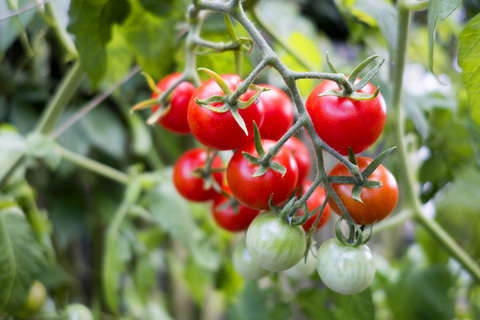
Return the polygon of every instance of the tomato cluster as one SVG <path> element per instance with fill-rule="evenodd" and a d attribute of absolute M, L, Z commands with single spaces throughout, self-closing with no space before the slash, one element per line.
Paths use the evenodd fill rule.
<path fill-rule="evenodd" d="M 172 92 L 169 106 L 157 122 L 170 131 L 192 134 L 205 148 L 196 148 L 188 151 L 179 158 L 174 167 L 173 179 L 178 192 L 189 201 L 212 201 L 212 216 L 220 227 L 231 232 L 246 231 L 246 241 L 238 245 L 234 252 L 233 262 L 236 269 L 244 278 L 257 279 L 270 273 L 286 270 L 285 275 L 295 278 L 312 273 L 315 265 L 324 283 L 333 290 L 346 294 L 354 294 L 366 288 L 373 277 L 375 268 L 368 246 L 354 247 L 333 240 L 325 242 L 318 251 L 318 260 L 310 254 L 306 262 L 302 260 L 306 246 L 306 233 L 312 229 L 319 214 L 316 230 L 326 224 L 332 210 L 341 214 L 338 204 L 330 197 L 327 203 L 325 190 L 318 185 L 312 191 L 313 182 L 307 180 L 311 166 L 310 152 L 300 139 L 291 136 L 278 150 L 270 161 L 265 163 L 263 157 L 292 126 L 294 121 L 293 107 L 287 93 L 268 84 L 252 87 L 234 102 L 229 97 L 243 82 L 237 74 L 226 74 L 209 79 L 194 90 L 191 84 L 182 81 Z M 324 81 L 307 97 L 306 108 L 316 132 L 325 143 L 342 155 L 347 155 L 350 148 L 355 154 L 364 151 L 378 139 L 385 125 L 386 108 L 382 97 L 370 83 L 358 90 L 359 94 L 372 95 L 370 100 L 357 100 L 347 95 L 329 93 L 342 90 L 334 81 Z M 352 184 L 331 183 L 333 188 L 354 221 L 361 225 L 372 224 L 385 218 L 395 207 L 398 196 L 398 190 L 394 176 L 381 164 L 367 179 L 382 182 L 382 187 L 371 189 L 363 187 L 360 196 L 363 202 L 352 199 Z M 270 204 L 280 207 L 295 194 L 300 199 L 307 191 L 310 195 L 305 204 L 309 212 L 318 211 L 301 226 L 293 226 L 270 210 Z M 157 84 L 162 92 L 179 79 L 181 74 L 172 74 Z M 352 176 L 346 167 L 338 163 L 328 176 Z M 373 160 L 365 157 L 357 157 L 358 167 L 362 173 Z M 213 151 L 232 150 L 233 154 L 227 164 Z M 298 220 L 305 214 L 303 207 L 295 213 Z M 255 125 L 259 128 L 259 138 L 254 139 Z"/>

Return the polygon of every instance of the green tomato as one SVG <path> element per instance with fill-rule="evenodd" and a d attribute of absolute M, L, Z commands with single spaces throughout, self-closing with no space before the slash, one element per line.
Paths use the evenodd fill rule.
<path fill-rule="evenodd" d="M 340 243 L 337 239 L 330 239 L 323 243 L 320 248 L 317 255 L 317 270 L 321 279 L 328 288 L 339 293 L 347 295 L 351 295 L 359 293 L 367 288 L 372 281 L 375 274 L 375 263 L 369 247 L 363 245 L 356 247 Z"/>
<path fill-rule="evenodd" d="M 284 274 L 288 277 L 294 279 L 301 279 L 309 277 L 314 271 L 316 267 L 316 259 L 313 253 L 317 251 L 316 247 L 312 247 L 309 251 L 306 263 L 304 257 L 293 267 L 282 272 Z"/>
<path fill-rule="evenodd" d="M 255 261 L 259 266 L 265 269 L 276 272 L 288 269 L 298 263 L 304 254 L 306 243 L 305 234 L 301 226 L 291 226 L 287 223 L 280 220 L 277 215 L 271 212 L 265 212 L 256 217 L 248 228 L 246 236 L 246 245 L 248 250 Z"/>
<path fill-rule="evenodd" d="M 261 278 L 269 274 L 269 271 L 260 267 L 253 259 L 250 254 L 246 246 L 245 242 L 241 242 L 241 243 L 237 245 L 234 251 L 233 256 L 233 264 L 236 271 L 243 277 L 250 280 L 253 280 Z"/>
<path fill-rule="evenodd" d="M 75 303 L 67 306 L 65 310 L 67 316 L 68 316 L 67 320 L 94 320 L 93 314 L 92 313 L 89 308 L 88 308 L 84 305 L 79 303 Z"/>
<path fill-rule="evenodd" d="M 42 283 L 38 281 L 34 281 L 32 286 L 24 303 L 22 307 L 17 314 L 18 317 L 23 318 L 29 318 L 33 315 L 37 314 L 42 308 L 46 300 L 47 296 L 47 292 L 45 287 Z"/>

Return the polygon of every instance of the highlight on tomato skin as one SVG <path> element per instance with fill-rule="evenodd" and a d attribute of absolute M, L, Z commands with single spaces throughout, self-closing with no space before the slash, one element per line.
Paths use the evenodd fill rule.
<path fill-rule="evenodd" d="M 282 90 L 274 86 L 267 84 L 261 84 L 258 86 L 270 88 L 271 90 L 262 92 L 259 98 L 262 102 L 265 110 L 265 118 L 262 126 L 259 127 L 261 137 L 264 139 L 279 140 L 288 130 L 293 125 L 294 119 L 294 108 L 289 96 Z"/>
<path fill-rule="evenodd" d="M 169 104 L 169 109 L 164 111 L 164 113 L 157 121 L 158 124 L 169 131 L 179 134 L 187 134 L 191 132 L 187 119 L 187 112 L 189 103 L 192 96 L 196 89 L 194 85 L 188 82 L 184 81 L 177 86 L 172 90 L 171 97 Z M 166 91 L 170 87 L 178 80 L 182 77 L 182 73 L 173 73 L 164 78 L 157 84 L 157 88 L 162 92 Z M 152 108 L 152 113 L 155 113 L 159 109 L 160 105 L 154 105 Z M 155 100 L 159 96 L 155 91 L 151 96 Z"/>
<path fill-rule="evenodd" d="M 327 203 L 322 213 L 318 212 L 307 220 L 302 226 L 307 233 L 313 226 L 318 214 L 322 214 L 315 230 L 319 230 L 323 226 L 325 225 L 330 217 L 331 213 L 331 209 L 329 204 Z M 318 186 L 307 200 L 307 206 L 309 211 L 312 211 L 322 206 L 322 205 L 326 198 L 326 193 L 322 187 Z M 302 196 L 305 192 L 311 188 L 313 181 L 305 181 L 302 185 L 298 192 L 299 196 Z M 297 216 L 302 217 L 304 214 L 304 209 L 302 208 L 297 211 Z"/>
<path fill-rule="evenodd" d="M 371 100 L 355 100 L 348 98 L 344 98 L 333 96 L 317 96 L 330 90 L 341 91 L 336 82 L 328 80 L 325 80 L 316 87 L 310 94 L 305 104 L 306 109 L 310 116 L 316 132 L 323 141 L 342 155 L 346 156 L 350 146 L 355 154 L 362 152 L 369 148 L 380 136 L 384 128 L 386 121 L 386 114 L 387 110 L 385 101 L 381 93 Z M 361 93 L 368 94 L 373 94 L 376 89 L 372 84 L 369 83 L 357 92 Z M 361 81 L 358 78 L 356 82 Z"/>
<path fill-rule="evenodd" d="M 199 202 L 211 200 L 218 196 L 218 192 L 212 187 L 204 190 L 205 180 L 193 172 L 198 169 L 203 169 L 207 161 L 207 150 L 203 148 L 194 148 L 184 153 L 177 161 L 174 166 L 173 177 L 174 184 L 178 192 L 185 198 L 190 201 Z M 224 165 L 220 157 L 217 155 L 212 162 L 212 169 L 223 169 Z M 212 172 L 213 177 L 218 184 L 221 185 L 224 177 L 224 172 Z M 210 157 L 214 153 L 210 151 Z"/>
<path fill-rule="evenodd" d="M 282 148 L 272 160 L 282 165 L 288 170 L 283 177 L 281 173 L 270 169 L 262 176 L 253 177 L 254 173 L 258 170 L 259 166 L 251 163 L 243 157 L 242 152 L 246 152 L 256 157 L 259 157 L 253 141 L 236 151 L 228 163 L 226 174 L 228 184 L 234 197 L 241 203 L 250 208 L 260 210 L 269 210 L 269 198 L 273 192 L 273 201 L 275 205 L 280 205 L 286 201 L 295 188 L 298 177 L 298 166 L 292 154 L 286 148 Z M 266 153 L 276 142 L 272 140 L 262 140 L 263 147 Z"/>
<path fill-rule="evenodd" d="M 354 200 L 351 196 L 353 185 L 348 184 L 331 183 L 332 187 L 337 194 L 355 223 L 362 225 L 369 225 L 380 221 L 387 217 L 394 209 L 397 203 L 399 194 L 398 187 L 395 177 L 386 167 L 381 164 L 377 168 L 367 180 L 380 181 L 383 185 L 378 188 L 363 188 L 360 195 L 362 202 Z M 337 164 L 329 173 L 330 176 L 352 176 L 346 167 L 341 164 Z M 356 157 L 359 168 L 361 172 L 374 160 L 366 157 Z M 339 216 L 341 212 L 336 202 L 331 197 L 329 203 L 331 207 Z"/>

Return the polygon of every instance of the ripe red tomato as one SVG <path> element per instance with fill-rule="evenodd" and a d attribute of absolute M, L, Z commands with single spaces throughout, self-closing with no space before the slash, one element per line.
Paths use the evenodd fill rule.
<path fill-rule="evenodd" d="M 201 85 L 193 95 L 188 108 L 188 122 L 191 130 L 196 139 L 204 145 L 215 150 L 229 150 L 238 148 L 253 140 L 254 136 L 253 131 L 254 130 L 253 121 L 260 127 L 263 124 L 265 113 L 263 105 L 259 99 L 247 108 L 238 110 L 246 125 L 248 137 L 244 132 L 233 117 L 230 111 L 219 113 L 212 111 L 197 104 L 193 99 L 197 98 L 201 100 L 214 96 L 223 96 L 225 95 L 217 84 L 213 79 L 210 79 Z M 226 74 L 221 76 L 233 93 L 241 82 L 240 77 L 234 74 Z M 240 96 L 239 100 L 246 101 L 257 93 L 254 91 L 247 91 L 244 95 Z M 222 107 L 222 103 L 211 104 L 215 107 Z"/>
<path fill-rule="evenodd" d="M 218 225 L 227 231 L 236 232 L 245 230 L 259 213 L 259 211 L 254 209 L 249 208 L 239 203 L 235 199 L 233 204 L 226 206 L 230 199 L 222 195 L 216 198 L 215 197 L 214 205 L 212 208 L 213 217 Z"/>
<path fill-rule="evenodd" d="M 176 133 L 185 134 L 190 132 L 190 130 L 187 119 L 187 115 L 188 105 L 191 97 L 195 91 L 195 86 L 189 82 L 183 81 L 171 92 L 170 110 L 158 119 L 158 124 L 168 130 Z M 174 73 L 164 78 L 157 84 L 157 88 L 161 91 L 164 92 L 178 80 L 183 75 L 180 73 Z M 159 105 L 154 105 L 151 110 L 154 112 L 158 111 Z M 158 94 L 154 92 L 151 98 L 158 98 Z"/>
<path fill-rule="evenodd" d="M 282 148 L 272 160 L 284 166 L 287 170 L 284 176 L 280 173 L 269 168 L 264 175 L 257 177 L 251 177 L 260 167 L 249 162 L 242 156 L 242 152 L 244 151 L 258 158 L 253 141 L 236 151 L 229 163 L 227 169 L 227 178 L 228 184 L 235 198 L 241 203 L 251 208 L 261 210 L 269 210 L 269 197 L 273 192 L 273 201 L 275 205 L 280 205 L 286 200 L 293 191 L 296 185 L 298 177 L 298 167 L 294 158 L 288 149 Z M 272 140 L 262 140 L 263 149 L 267 152 L 269 148 L 276 143 Z"/>
<path fill-rule="evenodd" d="M 176 188 L 182 196 L 191 201 L 205 201 L 213 199 L 219 195 L 212 187 L 204 191 L 204 179 L 195 175 L 194 171 L 199 168 L 203 168 L 205 166 L 207 158 L 207 151 L 202 148 L 196 148 L 188 151 L 180 157 L 174 166 L 173 179 Z M 212 162 L 212 168 L 216 168 L 218 169 L 223 168 L 223 162 L 217 155 Z M 223 172 L 216 172 L 212 175 L 219 185 L 222 185 L 223 177 Z"/>
<path fill-rule="evenodd" d="M 311 211 L 320 207 L 323 203 L 326 197 L 325 192 L 321 187 L 317 187 L 308 199 L 307 202 L 308 210 Z M 323 226 L 328 220 L 330 216 L 331 209 L 328 203 L 323 212 L 317 225 L 316 230 Z M 302 226 L 307 233 L 312 227 L 318 215 L 318 213 L 308 219 Z M 302 194 L 309 190 L 312 185 L 312 181 L 306 181 L 302 184 L 301 193 Z M 297 216 L 303 216 L 305 210 L 301 209 L 297 211 Z"/>
<path fill-rule="evenodd" d="M 332 183 L 333 188 L 345 206 L 350 215 L 358 225 L 369 225 L 375 222 L 379 222 L 389 215 L 395 207 L 398 199 L 398 187 L 395 178 L 386 167 L 380 165 L 367 180 L 381 181 L 383 187 L 371 189 L 362 188 L 361 197 L 362 202 L 355 201 L 351 196 L 353 184 L 342 184 Z M 341 164 L 337 164 L 329 173 L 330 176 L 352 176 L 347 168 Z M 366 157 L 356 157 L 360 171 L 363 171 L 373 160 Z M 329 203 L 333 210 L 338 214 L 341 212 L 336 202 L 331 197 Z"/>
<path fill-rule="evenodd" d="M 311 164 L 311 160 L 310 153 L 306 146 L 305 146 L 303 142 L 295 137 L 291 137 L 283 146 L 291 151 L 297 163 L 298 167 L 299 174 L 297 183 L 297 187 L 301 185 L 307 177 L 310 171 Z"/>
<path fill-rule="evenodd" d="M 324 96 L 320 97 L 317 95 L 330 90 L 340 90 L 336 82 L 326 80 L 318 85 L 309 96 L 306 102 L 306 108 L 312 120 L 315 129 L 322 140 L 342 155 L 347 155 L 350 146 L 355 154 L 362 152 L 372 145 L 378 138 L 382 132 L 386 121 L 386 105 L 384 99 L 380 93 L 374 98 L 370 100 L 354 100 L 347 98 L 343 98 L 332 96 Z M 358 92 L 371 95 L 376 90 L 373 85 L 368 84 Z"/>
<path fill-rule="evenodd" d="M 292 126 L 294 119 L 293 106 L 289 97 L 285 92 L 271 85 L 261 85 L 259 86 L 269 88 L 272 90 L 263 92 L 260 96 L 260 100 L 261 100 L 265 109 L 265 119 L 262 126 L 260 128 L 260 134 L 263 139 L 279 140 L 287 131 Z"/>

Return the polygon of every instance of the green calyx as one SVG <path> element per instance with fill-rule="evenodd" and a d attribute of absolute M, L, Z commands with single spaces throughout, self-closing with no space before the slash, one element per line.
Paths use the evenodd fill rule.
<path fill-rule="evenodd" d="M 211 70 L 204 68 L 200 68 L 197 70 L 206 72 L 210 77 L 212 79 L 217 83 L 224 94 L 223 96 L 214 96 L 201 100 L 196 98 L 194 101 L 199 105 L 207 109 L 217 113 L 221 113 L 230 112 L 237 123 L 242 129 L 244 133 L 248 136 L 248 131 L 244 120 L 239 113 L 239 109 L 245 109 L 252 105 L 259 97 L 262 92 L 270 90 L 269 88 L 252 85 L 251 84 L 248 89 L 258 91 L 247 101 L 242 101 L 237 99 L 232 103 L 229 98 L 234 94 L 222 78 L 216 73 Z M 217 103 L 223 104 L 220 108 L 212 105 Z"/>
<path fill-rule="evenodd" d="M 366 226 L 360 226 L 353 224 L 348 223 L 349 229 L 349 233 L 347 238 L 341 230 L 341 223 L 344 218 L 341 215 L 336 224 L 335 231 L 336 236 L 339 241 L 343 244 L 348 245 L 355 247 L 366 244 L 371 238 L 372 232 L 373 224 L 370 225 L 370 232 L 366 236 L 364 232 Z"/>
<path fill-rule="evenodd" d="M 357 83 L 354 83 L 362 71 L 374 60 L 380 56 L 376 55 L 373 55 L 363 61 L 353 70 L 348 78 L 347 77 L 337 80 L 334 79 L 340 87 L 341 91 L 334 90 L 330 90 L 318 95 L 319 97 L 328 96 L 333 96 L 355 100 L 370 100 L 376 98 L 379 92 L 379 88 L 377 88 L 373 94 L 366 94 L 357 92 L 367 85 L 380 69 L 386 59 L 383 59 L 378 63 Z M 339 74 L 330 60 L 328 52 L 327 51 L 326 58 L 328 67 L 332 73 Z"/>

